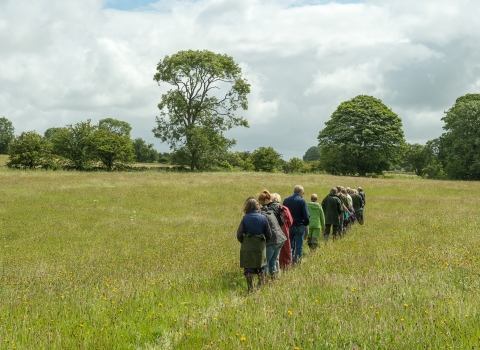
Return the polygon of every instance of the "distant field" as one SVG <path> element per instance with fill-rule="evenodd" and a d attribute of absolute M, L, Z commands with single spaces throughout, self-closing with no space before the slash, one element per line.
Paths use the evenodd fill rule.
<path fill-rule="evenodd" d="M 480 222 L 478 213 L 480 182 L 449 182 L 402 179 L 373 179 L 308 175 L 241 173 L 97 173 L 18 171 L 1 168 L 0 176 L 0 349 L 375 349 L 401 349 L 478 348 L 480 344 L 479 277 Z M 318 252 L 306 258 L 302 266 L 283 275 L 279 281 L 251 295 L 245 295 L 246 286 L 238 262 L 239 245 L 235 238 L 244 199 L 266 188 L 287 197 L 295 184 L 303 184 L 308 198 L 313 191 L 323 198 L 331 187 L 340 184 L 352 187 L 363 186 L 367 195 L 366 222 L 364 226 L 356 225 L 344 239 L 320 248 Z"/>

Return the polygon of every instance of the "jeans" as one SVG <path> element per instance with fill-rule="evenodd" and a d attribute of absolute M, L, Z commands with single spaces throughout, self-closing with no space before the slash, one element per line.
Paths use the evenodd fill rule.
<path fill-rule="evenodd" d="M 283 245 L 283 242 L 278 244 L 268 245 L 266 247 L 266 254 L 267 264 L 264 269 L 265 273 L 277 271 L 277 259 Z"/>
<path fill-rule="evenodd" d="M 305 228 L 302 224 L 301 226 L 291 226 L 289 230 L 290 237 L 292 248 L 292 262 L 295 263 L 300 259 L 302 258 L 302 251 L 304 242 L 304 238 Z"/>

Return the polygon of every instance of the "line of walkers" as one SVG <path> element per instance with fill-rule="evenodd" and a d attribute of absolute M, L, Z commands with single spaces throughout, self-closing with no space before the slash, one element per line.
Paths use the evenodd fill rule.
<path fill-rule="evenodd" d="M 264 284 L 268 275 L 272 279 L 278 278 L 279 271 L 301 263 L 304 240 L 308 238 L 307 242 L 311 253 L 316 250 L 322 232 L 325 245 L 327 243 L 331 231 L 333 240 L 343 236 L 350 225 L 357 221 L 362 225 L 364 221 L 363 212 L 366 200 L 364 191 L 359 186 L 358 191 L 340 186 L 332 188 L 320 205 L 316 194 L 312 194 L 310 204 L 303 199 L 304 191 L 303 186 L 297 185 L 294 189 L 294 194 L 284 200 L 282 206 L 280 195 L 264 190 L 258 195 L 258 200 L 254 197 L 248 197 L 244 205 L 244 214 L 237 231 L 237 239 L 241 243 L 240 256 L 240 267 L 244 269 L 249 293 L 254 290 L 254 275 L 258 274 L 258 286 Z"/>

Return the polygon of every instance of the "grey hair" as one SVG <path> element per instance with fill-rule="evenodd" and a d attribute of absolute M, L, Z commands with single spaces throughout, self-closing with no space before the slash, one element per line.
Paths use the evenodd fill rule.
<path fill-rule="evenodd" d="M 337 187 L 336 189 L 335 187 L 331 189 L 330 192 L 331 195 L 336 195 L 337 193 Z"/>
<path fill-rule="evenodd" d="M 281 196 L 277 193 L 272 193 L 271 196 L 272 202 L 280 203 L 281 201 Z"/>
<path fill-rule="evenodd" d="M 299 185 L 296 185 L 294 188 L 294 193 L 301 194 L 299 193 L 304 192 L 304 190 L 303 186 Z"/>

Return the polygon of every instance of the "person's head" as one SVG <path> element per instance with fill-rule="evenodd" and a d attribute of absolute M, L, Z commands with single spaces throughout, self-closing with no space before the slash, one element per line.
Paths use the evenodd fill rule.
<path fill-rule="evenodd" d="M 358 187 L 357 191 L 358 189 L 358 192 L 362 192 L 363 191 L 361 187 Z"/>
<path fill-rule="evenodd" d="M 279 203 L 281 202 L 281 196 L 277 193 L 272 193 L 271 196 L 272 202 Z"/>
<path fill-rule="evenodd" d="M 265 205 L 271 202 L 271 195 L 269 191 L 265 189 L 259 194 L 258 198 L 258 202 L 262 205 Z"/>
<path fill-rule="evenodd" d="M 337 191 L 337 193 L 341 193 L 344 188 L 344 187 L 339 185 L 335 187 Z"/>
<path fill-rule="evenodd" d="M 350 188 L 348 187 L 347 186 L 346 190 L 348 194 L 351 194 L 352 192 Z"/>
<path fill-rule="evenodd" d="M 331 195 L 336 195 L 337 193 L 337 188 L 335 187 L 331 189 L 330 192 Z"/>
<path fill-rule="evenodd" d="M 299 194 L 297 195 L 303 196 L 304 192 L 304 190 L 303 186 L 299 185 L 296 185 L 294 188 L 294 193 Z"/>
<path fill-rule="evenodd" d="M 243 208 L 244 214 L 246 214 L 252 210 L 256 210 L 260 212 L 260 206 L 257 200 L 253 197 L 248 197 L 244 205 L 244 210 Z"/>
<path fill-rule="evenodd" d="M 311 197 L 311 201 L 313 202 L 317 202 L 318 198 L 317 194 L 312 194 Z"/>
<path fill-rule="evenodd" d="M 358 191 L 354 189 L 352 189 L 352 191 L 354 194 L 358 194 Z"/>
<path fill-rule="evenodd" d="M 344 188 L 342 188 L 342 190 L 340 192 L 345 195 L 347 195 L 347 190 Z"/>

